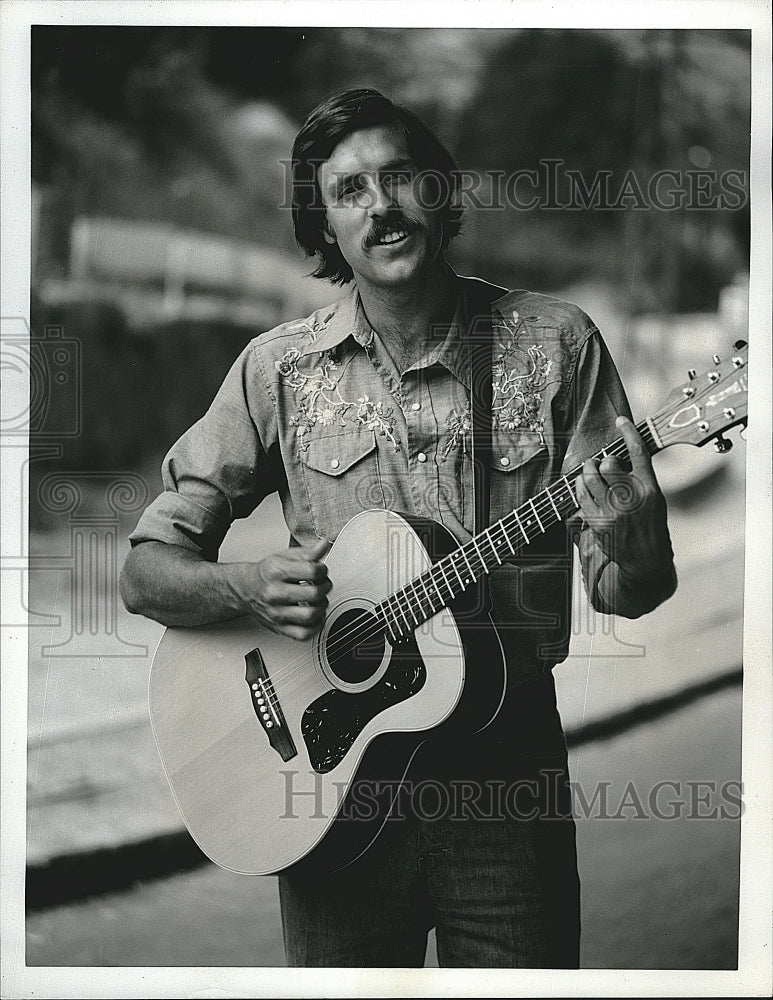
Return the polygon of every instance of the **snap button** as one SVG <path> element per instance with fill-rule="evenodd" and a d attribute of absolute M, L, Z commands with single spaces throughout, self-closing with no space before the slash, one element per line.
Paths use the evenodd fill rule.
<path fill-rule="evenodd" d="M 500 458 L 500 464 L 504 467 L 508 467 L 510 463 L 510 459 L 506 456 L 504 456 Z"/>
<path fill-rule="evenodd" d="M 331 460 L 330 464 L 333 469 L 338 469 L 340 464 L 339 459 L 335 458 Z"/>
<path fill-rule="evenodd" d="M 417 411 L 421 409 L 421 404 L 418 402 L 413 402 L 415 403 L 411 404 L 411 408 L 413 411 Z"/>
<path fill-rule="evenodd" d="M 427 458 L 426 454 L 422 452 L 419 452 L 417 456 L 418 462 L 422 463 L 426 462 Z"/>

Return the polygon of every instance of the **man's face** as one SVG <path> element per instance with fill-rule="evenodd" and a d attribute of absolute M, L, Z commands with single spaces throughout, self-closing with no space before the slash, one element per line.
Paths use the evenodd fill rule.
<path fill-rule="evenodd" d="M 358 282 L 383 287 L 404 285 L 421 277 L 441 257 L 442 227 L 438 210 L 430 210 L 432 195 L 426 179 L 418 178 L 418 169 L 410 154 L 404 135 L 397 126 L 376 126 L 354 132 L 339 143 L 319 171 L 319 180 L 328 226 L 327 240 L 338 245 L 341 253 L 352 269 Z"/>

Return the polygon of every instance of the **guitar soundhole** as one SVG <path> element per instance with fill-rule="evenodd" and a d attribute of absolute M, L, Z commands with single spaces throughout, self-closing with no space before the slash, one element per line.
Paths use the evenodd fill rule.
<path fill-rule="evenodd" d="M 336 677 L 347 684 L 359 684 L 368 680 L 379 668 L 383 662 L 385 650 L 385 640 L 383 631 L 374 615 L 360 608 L 344 610 L 332 624 L 325 643 L 325 655 L 329 667 Z"/>

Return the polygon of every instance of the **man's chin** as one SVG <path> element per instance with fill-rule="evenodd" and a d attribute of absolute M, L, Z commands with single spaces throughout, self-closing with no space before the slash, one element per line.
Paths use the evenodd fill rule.
<path fill-rule="evenodd" d="M 374 283 L 384 285 L 399 285 L 424 280 L 432 269 L 433 262 L 420 252 L 412 252 L 393 257 L 392 259 L 372 260 L 372 265 L 366 278 Z"/>

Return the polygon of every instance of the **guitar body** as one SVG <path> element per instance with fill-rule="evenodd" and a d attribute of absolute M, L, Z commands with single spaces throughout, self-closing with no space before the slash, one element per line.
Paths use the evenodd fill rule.
<path fill-rule="evenodd" d="M 406 518 L 385 509 L 357 514 L 340 533 L 326 559 L 332 584 L 326 621 L 314 639 L 302 642 L 277 635 L 249 616 L 205 627 L 167 629 L 156 652 L 150 678 L 150 714 L 156 741 L 171 788 L 187 828 L 203 852 L 221 867 L 244 874 L 272 874 L 305 860 L 333 871 L 351 862 L 372 844 L 389 816 L 400 783 L 418 747 L 437 729 L 460 725 L 465 733 L 482 729 L 495 717 L 505 693 L 505 666 L 498 637 L 474 587 L 417 628 L 404 642 L 391 646 L 372 614 L 374 607 L 458 546 L 448 531 L 434 522 Z M 465 663 L 475 664 L 475 683 L 465 684 Z"/>

